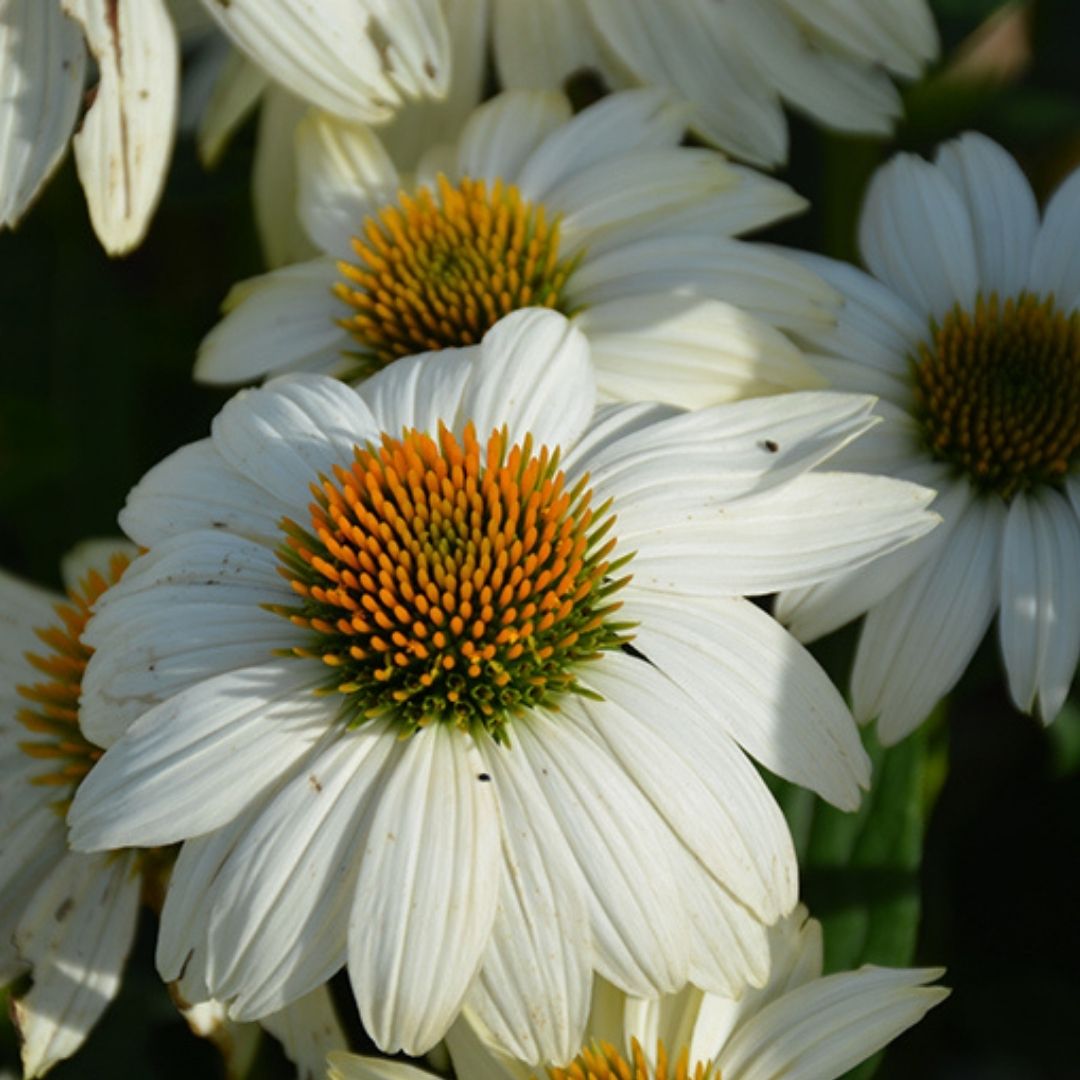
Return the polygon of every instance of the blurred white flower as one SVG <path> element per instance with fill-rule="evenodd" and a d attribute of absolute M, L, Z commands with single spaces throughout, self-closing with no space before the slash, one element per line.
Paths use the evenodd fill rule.
<path fill-rule="evenodd" d="M 870 771 L 850 715 L 826 676 L 784 630 L 742 595 L 816 581 L 892 549 L 934 525 L 921 487 L 812 469 L 870 425 L 870 397 L 803 393 L 683 413 L 657 404 L 595 408 L 594 377 L 584 336 L 558 314 L 531 309 L 500 320 L 480 346 L 400 359 L 357 388 L 317 375 L 290 376 L 235 396 L 214 421 L 212 437 L 178 450 L 137 484 L 121 517 L 126 532 L 148 550 L 99 605 L 86 638 L 97 649 L 84 682 L 83 727 L 109 749 L 80 788 L 68 819 L 79 850 L 185 841 L 163 910 L 158 969 L 188 998 L 217 997 L 240 1019 L 279 1008 L 347 965 L 366 1028 L 383 1049 L 422 1052 L 436 1044 L 466 1002 L 516 1055 L 538 1062 L 568 1057 L 580 1046 L 594 970 L 637 995 L 677 990 L 689 979 L 716 991 L 765 978 L 764 927 L 795 906 L 798 874 L 786 822 L 740 745 L 774 771 L 853 808 Z"/>
<path fill-rule="evenodd" d="M 867 194 L 860 225 L 861 252 L 874 277 L 819 256 L 802 258 L 844 294 L 847 302 L 835 329 L 806 336 L 818 367 L 838 389 L 879 394 L 884 422 L 842 460 L 846 467 L 916 480 L 940 490 L 934 507 L 945 521 L 930 537 L 867 569 L 782 597 L 777 612 L 803 640 L 816 637 L 867 611 L 851 677 L 854 710 L 862 721 L 878 716 L 881 741 L 892 744 L 916 727 L 963 672 L 996 613 L 1009 690 L 1017 707 L 1052 722 L 1065 701 L 1080 655 L 1080 179 L 1079 170 L 1062 183 L 1041 219 L 1031 189 L 1013 158 L 989 138 L 971 132 L 940 147 L 933 163 L 901 154 L 878 171 Z"/>
<path fill-rule="evenodd" d="M 761 989 L 747 988 L 735 999 L 688 987 L 675 994 L 649 1000 L 631 998 L 600 980 L 595 987 L 584 1045 L 573 1063 L 549 1062 L 544 1073 L 549 1080 L 608 1080 L 615 1077 L 637 1080 L 835 1080 L 889 1043 L 949 995 L 947 989 L 925 985 L 943 974 L 943 969 L 890 969 L 866 966 L 854 971 L 822 977 L 821 926 L 801 907 L 769 931 L 769 978 Z M 502 1053 L 476 1016 L 467 1012 L 448 1033 L 447 1044 L 456 1076 L 473 1080 L 540 1080 L 536 1070 Z M 343 1053 L 330 1054 L 329 1080 L 432 1080 L 433 1075 L 419 1067 Z"/>

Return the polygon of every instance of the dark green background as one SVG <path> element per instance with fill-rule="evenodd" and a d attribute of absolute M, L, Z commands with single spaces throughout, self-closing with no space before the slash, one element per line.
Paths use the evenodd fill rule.
<path fill-rule="evenodd" d="M 953 997 L 889 1050 L 879 1076 L 1018 1080 L 1080 1077 L 1080 889 L 1075 871 L 1080 851 L 1080 713 L 1072 706 L 1048 734 L 1009 707 L 992 638 L 953 697 L 921 735 L 878 759 L 877 787 L 861 818 L 844 818 L 796 792 L 782 793 L 804 858 L 804 891 L 814 913 L 827 923 L 831 963 L 844 967 L 866 958 L 903 963 L 914 938 L 914 963 L 947 965 Z M 249 181 L 253 134 L 249 124 L 214 173 L 202 172 L 189 139 L 179 142 L 163 203 L 144 246 L 122 262 L 106 259 L 92 234 L 70 160 L 17 232 L 0 238 L 0 566 L 55 586 L 59 556 L 82 537 L 112 534 L 125 493 L 147 468 L 180 444 L 202 436 L 227 395 L 194 387 L 189 377 L 195 346 L 216 319 L 217 306 L 232 282 L 262 270 L 250 212 Z M 814 202 L 811 214 L 770 234 L 770 238 L 851 258 L 859 197 L 871 170 L 897 147 L 927 152 L 941 139 L 971 127 L 986 131 L 1018 156 L 1042 198 L 1080 161 L 1080 5 L 1073 0 L 1046 0 L 1030 5 L 1034 47 L 1028 70 L 1010 81 L 957 84 L 936 72 L 908 92 L 908 117 L 892 143 L 834 137 L 793 119 L 792 164 L 784 177 Z M 78 1059 L 54 1071 L 57 1078 L 214 1076 L 218 1066 L 213 1052 L 187 1034 L 151 971 L 153 926 L 144 925 L 123 993 Z M 994 0 L 934 0 L 948 60 L 957 44 L 1002 4 Z M 841 682 L 850 656 L 851 632 L 822 643 L 819 654 Z M 253 1075 L 282 1075 L 282 1062 L 268 1049 Z M 0 1030 L 0 1066 L 16 1064 L 11 1031 Z M 924 862 L 918 866 L 920 834 L 926 824 Z M 873 813 L 874 828 L 861 833 L 863 818 Z"/>

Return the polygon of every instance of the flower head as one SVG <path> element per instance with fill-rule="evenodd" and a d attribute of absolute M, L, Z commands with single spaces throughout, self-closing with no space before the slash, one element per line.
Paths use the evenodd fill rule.
<path fill-rule="evenodd" d="M 309 237 L 325 255 L 237 285 L 225 303 L 226 317 L 202 343 L 195 377 L 210 382 L 236 382 L 285 371 L 321 372 L 351 378 L 370 375 L 403 356 L 477 344 L 496 322 L 512 312 L 540 306 L 570 316 L 589 339 L 603 398 L 620 400 L 657 399 L 688 407 L 821 384 L 788 335 L 799 327 L 831 324 L 834 293 L 815 276 L 761 247 L 732 237 L 801 209 L 802 201 L 783 185 L 731 164 L 712 151 L 681 146 L 686 112 L 652 89 L 618 93 L 573 117 L 563 95 L 536 91 L 508 91 L 472 111 L 453 144 L 432 147 L 413 170 L 404 170 L 374 131 L 313 112 L 297 128 L 300 214 Z"/>
<path fill-rule="evenodd" d="M 1080 280 L 1072 245 L 1080 206 L 1080 173 L 1074 173 L 1050 200 L 1041 223 L 1032 191 L 1013 159 L 990 139 L 970 133 L 940 148 L 933 164 L 902 154 L 876 173 L 863 208 L 859 241 L 873 277 L 818 257 L 807 261 L 846 294 L 846 305 L 835 331 L 809 337 L 810 345 L 824 355 L 819 365 L 837 388 L 880 393 L 885 421 L 847 461 L 850 467 L 916 480 L 938 487 L 943 527 L 902 554 L 847 578 L 782 597 L 779 611 L 801 637 L 812 637 L 867 611 L 851 683 L 856 713 L 865 720 L 879 714 L 881 738 L 893 742 L 914 728 L 963 673 L 995 613 L 1012 700 L 1050 723 L 1065 700 L 1080 653 L 1080 593 L 1073 585 L 1080 546 Z"/>
<path fill-rule="evenodd" d="M 796 867 L 784 819 L 736 740 L 774 769 L 854 806 L 868 766 L 842 701 L 809 656 L 741 593 L 818 580 L 920 534 L 934 522 L 922 509 L 930 493 L 914 486 L 810 470 L 869 425 L 866 397 L 793 395 L 687 413 L 650 404 L 594 410 L 595 388 L 585 338 L 559 314 L 532 310 L 502 319 L 478 346 L 399 360 L 357 388 L 320 376 L 293 376 L 235 396 L 214 422 L 212 438 L 179 450 L 137 485 L 122 516 L 125 531 L 148 549 L 97 611 L 87 634 L 96 651 L 85 681 L 84 729 L 110 748 L 80 788 L 69 818 L 77 848 L 184 841 L 163 913 L 158 967 L 187 996 L 226 999 L 236 1017 L 258 1016 L 311 989 L 347 963 L 365 1025 L 382 1048 L 421 1052 L 437 1042 L 466 1002 L 510 1050 L 527 1061 L 566 1060 L 580 1043 L 594 969 L 627 992 L 673 991 L 690 978 L 717 990 L 764 978 L 764 928 L 796 903 Z"/>

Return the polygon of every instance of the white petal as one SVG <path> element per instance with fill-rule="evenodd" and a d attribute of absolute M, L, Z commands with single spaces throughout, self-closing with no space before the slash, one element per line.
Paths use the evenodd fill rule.
<path fill-rule="evenodd" d="M 657 515 L 650 525 L 632 533 L 626 527 L 624 514 L 618 536 L 623 549 L 638 551 L 629 567 L 636 585 L 664 592 L 691 595 L 757 595 L 810 584 L 850 570 L 890 552 L 931 530 L 939 519 L 925 510 L 935 493 L 930 489 L 885 477 L 846 473 L 806 473 L 783 486 L 713 511 L 698 512 L 699 523 L 674 526 Z"/>
<path fill-rule="evenodd" d="M 561 315 L 542 309 L 527 309 L 507 315 L 486 333 L 460 405 L 460 422 L 474 422 L 479 439 L 484 440 L 494 430 L 507 426 L 512 443 L 531 433 L 535 447 L 571 447 L 592 416 L 595 399 L 595 384 L 585 337 Z"/>
<path fill-rule="evenodd" d="M 293 660 L 228 673 L 198 685 L 147 712 L 104 755 L 79 787 L 69 815 L 72 847 L 81 850 L 126 846 L 160 846 L 212 830 L 228 821 L 311 746 L 333 720 L 333 706 L 311 692 L 326 680 L 320 664 Z"/>
<path fill-rule="evenodd" d="M 972 223 L 980 286 L 985 292 L 996 291 L 1003 300 L 1020 292 L 1027 286 L 1028 268 L 1039 224 L 1038 208 L 1031 187 L 1013 157 L 996 143 L 979 133 L 969 132 L 939 147 L 935 162 L 946 174 L 964 198 Z"/>
<path fill-rule="evenodd" d="M 192 530 L 213 529 L 233 532 L 274 545 L 282 538 L 279 526 L 282 515 L 296 509 L 285 504 L 231 467 L 208 438 L 183 447 L 167 457 L 143 476 L 130 493 L 119 519 L 122 529 L 138 544 L 149 547 L 167 537 Z"/>
<path fill-rule="evenodd" d="M 45 589 L 16 577 L 0 569 L 0 695 L 8 695 L 20 684 L 38 681 L 40 676 L 24 657 L 25 652 L 43 653 L 45 647 L 34 631 L 52 626 L 58 622 L 55 606 L 66 599 L 60 594 Z"/>
<path fill-rule="evenodd" d="M 448 35 L 438 0 L 400 0 L 391 9 L 377 0 L 273 0 L 231 0 L 228 4 L 206 3 L 206 7 L 229 36 L 255 62 L 296 95 L 348 118 L 365 122 L 387 121 L 404 96 L 442 96 L 449 78 Z"/>
<path fill-rule="evenodd" d="M 447 1033 L 446 1044 L 456 1075 L 474 1080 L 533 1080 L 535 1071 L 509 1055 L 500 1052 L 482 1032 L 480 1022 L 466 1009 Z M 391 1080 L 398 1080 L 395 1074 Z"/>
<path fill-rule="evenodd" d="M 556 189 L 598 164 L 636 152 L 643 153 L 662 148 L 674 148 L 685 130 L 685 109 L 673 104 L 666 93 L 652 89 L 641 89 L 613 94 L 583 111 L 547 137 L 536 149 L 522 168 L 516 182 L 526 198 L 547 203 Z"/>
<path fill-rule="evenodd" d="M 384 782 L 371 824 L 349 922 L 349 972 L 364 1024 L 376 1044 L 386 1052 L 404 1051 L 415 1056 L 431 1048 L 443 1036 L 459 1010 L 478 967 L 494 922 L 501 869 L 499 812 L 491 784 L 479 779 L 485 768 L 471 737 L 446 724 L 437 723 L 411 736 L 391 776 Z"/>
<path fill-rule="evenodd" d="M 290 647 L 299 641 L 296 629 L 287 620 L 264 609 L 266 603 L 292 603 L 296 597 L 277 573 L 276 556 L 268 548 L 217 530 L 168 538 L 130 566 L 122 581 L 101 597 L 83 639 L 95 651 L 83 677 L 79 724 L 89 738 L 103 748 L 112 745 L 143 712 L 179 692 L 215 675 L 269 661 L 277 649 Z"/>
<path fill-rule="evenodd" d="M 327 986 L 320 987 L 276 1013 L 262 1017 L 258 1023 L 282 1044 L 286 1055 L 297 1067 L 300 1080 L 320 1080 L 325 1074 L 328 1053 L 340 1050 L 348 1045 L 348 1040 L 338 1018 Z"/>
<path fill-rule="evenodd" d="M 310 500 L 310 487 L 324 474 L 330 477 L 334 465 L 350 466 L 356 446 L 378 438 L 379 430 L 364 401 L 349 387 L 329 377 L 300 375 L 276 379 L 260 389 L 241 391 L 230 400 L 214 420 L 211 431 L 215 447 L 234 470 L 253 481 L 288 507 L 294 515 L 302 515 Z"/>
<path fill-rule="evenodd" d="M 940 969 L 894 970 L 866 967 L 856 972 L 842 973 L 815 980 L 779 998 L 739 1028 L 715 1060 L 725 1080 L 771 1080 L 779 1075 L 789 1080 L 834 1080 L 875 1052 L 913 1024 L 949 994 L 946 989 L 922 986 L 942 973 Z"/>
<path fill-rule="evenodd" d="M 236 50 L 230 50 L 214 83 L 210 98 L 198 121 L 197 144 L 200 159 L 205 167 L 212 168 L 218 163 L 235 131 L 254 110 L 265 91 L 269 81 L 264 72 Z"/>
<path fill-rule="evenodd" d="M 365 816 L 372 813 L 379 785 L 404 752 L 385 720 L 332 734 L 265 803 L 257 817 L 237 839 L 202 906 L 206 934 L 208 987 L 214 996 L 230 1000 L 230 1016 L 249 1021 L 281 1008 L 329 979 L 345 963 L 347 921 L 367 832 Z"/>
<path fill-rule="evenodd" d="M 33 986 L 25 996 L 13 1002 L 15 1022 L 23 1038 L 22 1059 L 26 1077 L 42 1076 L 51 1066 L 75 1053 L 119 989 L 123 967 L 135 933 L 141 882 L 134 866 L 135 856 L 83 856 L 72 854 L 63 859 L 35 895 L 16 932 L 16 945 L 32 966 Z"/>
<path fill-rule="evenodd" d="M 494 51 L 500 82 L 504 86 L 560 88 L 568 77 L 581 70 L 597 67 L 599 60 L 586 14 L 580 0 L 542 0 L 538 3 L 522 3 L 518 0 L 494 0 Z"/>
<path fill-rule="evenodd" d="M 570 698 L 560 705 L 560 712 L 551 716 L 537 711 L 514 729 L 512 753 L 523 755 L 559 825 L 563 840 L 587 883 L 594 942 L 593 964 L 598 972 L 627 991 L 645 995 L 672 991 L 687 981 L 689 935 L 669 849 L 679 842 L 610 752 L 588 731 L 589 723 L 580 719 L 580 703 Z M 546 833 L 537 835 L 540 842 L 547 843 Z"/>
<path fill-rule="evenodd" d="M 343 278 L 334 261 L 320 259 L 283 268 L 233 285 L 222 306 L 223 318 L 200 344 L 194 371 L 196 381 L 213 385 L 242 383 L 283 371 L 296 371 L 313 358 L 333 349 L 343 354 L 352 339 L 337 321 L 349 313 L 346 305 L 333 294 L 332 286 Z M 340 368 L 348 367 L 345 357 L 341 357 Z"/>
<path fill-rule="evenodd" d="M 1001 558 L 1001 590 L 1000 639 L 1011 696 L 1019 709 L 1031 712 L 1038 694 L 1040 716 L 1046 724 L 1055 719 L 1067 696 L 1080 654 L 1080 579 L 1075 572 L 1080 556 L 1080 525 L 1067 501 L 1051 489 L 1030 496 L 1020 493 L 1012 499 L 1005 522 Z"/>
<path fill-rule="evenodd" d="M 574 321 L 589 338 L 599 394 L 605 399 L 625 401 L 659 399 L 687 408 L 698 408 L 743 398 L 824 386 L 824 380 L 810 367 L 799 350 L 783 334 L 739 308 L 716 300 L 705 300 L 683 295 L 666 294 L 629 296 L 590 307 Z"/>
<path fill-rule="evenodd" d="M 1068 308 L 1073 308 L 1080 304 L 1080 253 L 1074 241 L 1080 229 L 1080 170 L 1074 170 L 1055 192 L 1046 207 L 1033 251 L 1027 287 L 1038 293 L 1054 292 L 1059 303 Z"/>
<path fill-rule="evenodd" d="M 398 1061 L 381 1058 L 372 1058 L 341 1052 L 329 1054 L 327 1080 L 433 1080 L 433 1074 L 429 1072 Z"/>
<path fill-rule="evenodd" d="M 461 175 L 492 181 L 498 179 L 514 183 L 530 153 L 549 135 L 568 122 L 572 114 L 568 100 L 561 93 L 519 90 L 500 94 L 473 112 L 464 128 L 458 145 L 457 166 Z M 511 0 L 515 8 L 523 7 L 515 0 Z"/>
<path fill-rule="evenodd" d="M 817 792 L 821 797 L 845 810 L 856 810 L 870 777 L 870 765 L 851 714 L 837 690 L 810 654 L 760 608 L 740 598 L 687 602 L 637 592 L 625 600 L 620 616 L 637 622 L 633 644 L 687 693 L 704 713 L 737 741 L 741 747 L 776 774 Z"/>
<path fill-rule="evenodd" d="M 323 251 L 337 259 L 355 259 L 351 241 L 352 236 L 362 236 L 365 219 L 396 199 L 400 183 L 398 172 L 376 133 L 370 127 L 344 121 L 329 114 L 311 111 L 295 130 L 299 185 L 298 207 L 301 220 L 310 237 Z"/>
<path fill-rule="evenodd" d="M 63 157 L 76 119 L 84 81 L 85 51 L 79 27 L 63 14 L 57 0 L 9 0 L 0 11 L 0 226 L 15 226 Z"/>
<path fill-rule="evenodd" d="M 478 1016 L 497 1043 L 518 1058 L 535 1064 L 571 1060 L 583 1043 L 591 990 L 591 936 L 584 880 L 566 848 L 558 826 L 531 771 L 516 750 L 486 742 L 481 748 L 502 816 L 503 869 L 498 911 L 479 975 L 467 998 L 467 1006 Z"/>
<path fill-rule="evenodd" d="M 955 303 L 970 311 L 980 284 L 971 218 L 960 195 L 945 172 L 912 155 L 899 154 L 875 173 L 864 201 L 859 226 L 859 242 L 862 255 L 873 274 L 894 289 L 919 312 L 941 319 Z"/>
<path fill-rule="evenodd" d="M 601 703 L 585 699 L 580 706 L 611 753 L 704 868 L 763 921 L 770 923 L 797 903 L 798 875 L 790 833 L 780 810 L 756 770 L 722 728 L 709 729 L 691 698 L 648 662 L 612 652 L 583 672 L 582 681 L 603 696 Z"/>
<path fill-rule="evenodd" d="M 902 587 L 868 613 L 858 644 L 852 676 L 853 711 L 860 722 L 879 715 L 878 733 L 883 744 L 891 745 L 913 730 L 958 680 L 985 633 L 998 602 L 999 559 L 1005 512 L 1002 503 L 991 499 L 974 499 L 959 517 L 940 549 Z"/>
<path fill-rule="evenodd" d="M 417 354 L 396 360 L 357 386 L 357 391 L 369 407 L 380 429 L 396 437 L 405 429 L 436 433 L 440 423 L 453 428 L 457 418 L 462 397 L 480 349 L 477 345 L 460 348 L 447 348 L 431 353 Z"/>
<path fill-rule="evenodd" d="M 162 0 L 145 0 L 138 4 L 111 4 L 106 0 L 62 0 L 64 10 L 82 24 L 101 77 L 96 96 L 73 140 L 76 167 L 86 195 L 94 229 L 106 250 L 113 255 L 125 254 L 142 241 L 161 194 L 172 149 L 177 115 L 179 74 L 179 48 L 173 24 Z"/>

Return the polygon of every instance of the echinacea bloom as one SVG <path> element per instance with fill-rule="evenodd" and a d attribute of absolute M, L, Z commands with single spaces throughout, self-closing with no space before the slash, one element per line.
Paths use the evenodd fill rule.
<path fill-rule="evenodd" d="M 569 1058 L 581 1042 L 593 972 L 638 995 L 673 991 L 689 980 L 718 991 L 766 977 L 764 928 L 795 906 L 798 873 L 786 822 L 740 744 L 775 771 L 852 808 L 869 767 L 843 699 L 805 651 L 745 595 L 817 580 L 887 551 L 932 527 L 927 491 L 910 484 L 811 470 L 870 424 L 871 398 L 800 393 L 686 413 L 656 404 L 595 408 L 595 385 L 585 337 L 557 313 L 533 310 L 503 318 L 478 346 L 401 359 L 356 388 L 324 376 L 294 375 L 236 395 L 215 420 L 211 438 L 176 451 L 135 486 L 120 520 L 126 532 L 148 550 L 97 608 L 86 638 L 96 649 L 84 686 L 83 726 L 109 748 L 80 788 L 68 818 L 78 850 L 184 842 L 162 915 L 158 970 L 187 997 L 226 1000 L 237 1020 L 277 1008 L 347 966 L 365 1027 L 382 1049 L 421 1053 L 439 1041 L 466 1001 L 513 1054 L 537 1062 Z"/>
<path fill-rule="evenodd" d="M 141 243 L 162 191 L 175 135 L 181 58 L 176 31 L 165 0 L 4 0 L 0 5 L 0 227 L 16 225 L 60 162 L 70 140 L 95 231 L 109 254 L 123 255 Z M 395 0 L 392 17 L 380 0 L 326 0 L 315 19 L 304 0 L 202 0 L 204 10 L 249 58 L 300 98 L 330 108 L 355 121 L 385 121 L 407 99 L 445 94 L 449 73 L 449 39 L 441 7 L 435 0 Z M 76 132 L 85 86 L 88 51 L 96 62 L 99 80 Z"/>
<path fill-rule="evenodd" d="M 786 186 L 726 161 L 713 151 L 680 146 L 686 116 L 655 90 L 616 94 L 574 116 L 561 93 L 524 91 L 507 92 L 474 110 L 454 146 L 437 146 L 421 160 L 413 177 L 403 179 L 375 131 L 313 112 L 298 130 L 300 218 L 324 256 L 237 284 L 226 301 L 227 316 L 203 342 L 194 374 L 203 381 L 227 384 L 294 370 L 350 377 L 369 374 L 405 355 L 475 344 L 499 318 L 519 308 L 548 307 L 571 317 L 589 340 L 603 398 L 662 400 L 689 407 L 750 395 L 820 386 L 820 380 L 787 334 L 832 325 L 835 296 L 816 276 L 764 247 L 734 239 L 735 235 L 800 210 L 804 202 Z"/>
<path fill-rule="evenodd" d="M 22 1041 L 22 1061 L 25 1077 L 37 1077 L 77 1051 L 118 990 L 142 903 L 157 909 L 173 856 L 167 851 L 149 850 L 87 855 L 68 851 L 64 816 L 79 783 L 103 751 L 84 736 L 77 720 L 82 677 L 92 651 L 79 640 L 94 601 L 121 577 L 135 549 L 120 540 L 86 542 L 64 561 L 67 599 L 0 573 L 0 928 L 0 987 L 27 971 L 33 982 L 28 992 L 13 1001 L 13 1016 Z M 324 988 L 317 988 L 291 1010 L 266 1018 L 265 1027 L 280 1037 L 305 1076 L 318 1076 L 326 1049 L 345 1044 Z M 184 1013 L 195 1028 L 213 1039 L 223 1017 L 207 1023 L 206 1007 Z"/>
<path fill-rule="evenodd" d="M 571 1063 L 550 1062 L 542 1072 L 511 1059 L 493 1043 L 476 1019 L 466 1014 L 449 1032 L 447 1046 L 457 1077 L 467 1080 L 784 1080 L 835 1080 L 889 1043 L 949 995 L 945 988 L 925 985 L 943 974 L 942 969 L 893 969 L 865 966 L 855 971 L 822 976 L 822 927 L 801 907 L 769 931 L 769 978 L 761 989 L 746 987 L 738 999 L 707 993 L 691 986 L 675 994 L 652 1000 L 633 999 L 599 980 L 594 991 L 587 1033 L 581 1052 Z M 433 1080 L 433 1074 L 416 1066 L 336 1052 L 330 1055 L 329 1080 Z"/>
<path fill-rule="evenodd" d="M 985 136 L 969 133 L 940 147 L 932 164 L 906 153 L 893 159 L 875 174 L 861 215 L 861 253 L 873 276 L 821 257 L 806 256 L 806 262 L 843 292 L 847 302 L 836 329 L 809 338 L 824 374 L 837 389 L 880 394 L 884 422 L 844 458 L 845 466 L 935 486 L 943 524 L 934 534 L 875 566 L 781 598 L 778 613 L 802 639 L 811 639 L 867 612 L 851 675 L 854 712 L 863 721 L 878 715 L 880 738 L 890 744 L 912 731 L 960 678 L 995 615 L 1010 692 L 1017 707 L 1052 722 L 1065 701 L 1080 652 L 1080 252 L 1080 170 L 1073 173 L 1051 198 L 1041 221 L 1033 193 L 1012 156 Z"/>
<path fill-rule="evenodd" d="M 496 0 L 493 13 L 496 63 L 505 86 L 558 86 L 579 68 L 597 67 L 615 85 L 642 84 L 666 88 L 693 106 L 689 125 L 696 134 L 745 160 L 768 167 L 784 163 L 788 154 L 784 104 L 835 130 L 886 135 L 902 111 L 900 97 L 891 77 L 914 79 L 938 53 L 937 33 L 927 0 L 862 0 L 858 3 L 837 3 L 832 0 L 531 0 Z"/>

